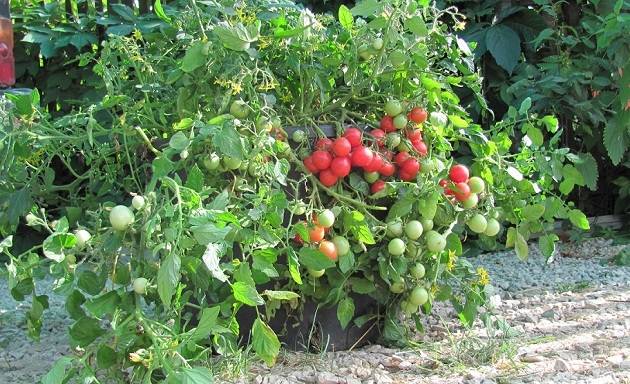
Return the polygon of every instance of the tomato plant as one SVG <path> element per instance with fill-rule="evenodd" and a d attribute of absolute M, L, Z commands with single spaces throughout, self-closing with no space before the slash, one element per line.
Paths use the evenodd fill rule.
<path fill-rule="evenodd" d="M 530 235 L 540 233 L 542 252 L 552 255 L 555 236 L 550 230 L 555 219 L 568 219 L 581 229 L 589 226 L 583 214 L 554 196 L 559 183 L 575 181 L 579 170 L 567 167 L 567 176 L 537 171 L 544 166 L 531 157 L 513 157 L 511 138 L 501 128 L 485 131 L 473 123 L 450 85 L 455 84 L 481 99 L 480 80 L 472 68 L 472 58 L 441 20 L 456 15 L 411 1 L 360 2 L 352 9 L 341 7 L 338 18 L 318 17 L 290 2 L 237 2 L 233 13 L 210 7 L 170 15 L 181 35 L 113 37 L 104 44 L 96 69 L 107 85 L 107 94 L 99 103 L 59 118 L 51 118 L 37 104 L 37 96 L 13 100 L 16 109 L 0 109 L 0 119 L 12 134 L 3 136 L 1 189 L 12 191 L 2 208 L 0 231 L 20 247 L 0 245 L 9 262 L 9 286 L 17 299 L 32 298 L 34 307 L 43 309 L 45 299 L 37 295 L 35 277 L 47 272 L 60 281 L 73 322 L 69 336 L 84 354 L 71 362 L 82 370 L 102 369 L 104 377 L 120 377 L 129 370 L 139 382 L 178 374 L 211 360 L 211 352 L 227 355 L 240 349 L 239 340 L 250 340 L 254 352 L 269 365 L 274 364 L 282 343 L 270 321 L 280 308 L 299 311 L 308 302 L 336 306 L 340 325 L 346 328 L 365 315 L 379 318 L 385 343 L 404 344 L 413 324 L 421 324 L 435 301 L 450 301 L 462 322 L 471 326 L 486 296 L 488 281 L 461 259 L 464 238 L 495 248 L 503 240 L 524 259 Z M 383 312 L 367 314 L 355 313 L 353 294 L 368 295 Z M 239 330 L 237 316 L 244 307 L 256 308 L 253 328 Z M 19 237 L 18 224 L 40 233 L 44 240 L 34 245 Z M 550 146 L 540 154 L 563 164 L 568 151 Z M 42 309 L 28 322 L 32 336 L 39 333 Z M 517 124 L 546 124 L 525 113 Z M 53 171 L 54 163 L 61 163 L 65 177 Z"/>

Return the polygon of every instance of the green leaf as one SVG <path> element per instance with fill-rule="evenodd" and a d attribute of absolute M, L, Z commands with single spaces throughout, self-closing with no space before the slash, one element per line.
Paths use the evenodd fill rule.
<path fill-rule="evenodd" d="M 85 301 L 85 297 L 81 292 L 77 290 L 73 290 L 71 294 L 67 296 L 65 307 L 66 310 L 72 319 L 77 320 L 85 316 L 86 316 L 85 312 L 82 307 L 82 305 Z"/>
<path fill-rule="evenodd" d="M 8 250 L 12 247 L 13 243 L 13 235 L 10 235 L 2 240 L 0 243 L 0 253 L 5 252 L 3 251 Z"/>
<path fill-rule="evenodd" d="M 241 141 L 241 137 L 238 132 L 234 127 L 231 121 L 230 121 L 223 124 L 221 131 L 217 133 L 217 135 L 213 137 L 213 145 L 216 150 L 223 154 L 240 160 L 244 158 L 244 149 Z"/>
<path fill-rule="evenodd" d="M 182 71 L 188 73 L 192 72 L 203 65 L 207 62 L 207 54 L 208 56 L 210 45 L 206 42 L 199 41 L 194 43 L 188 48 L 184 57 L 182 61 L 181 68 Z"/>
<path fill-rule="evenodd" d="M 300 263 L 299 265 L 298 257 L 295 251 L 291 248 L 288 252 L 287 257 L 288 255 L 289 272 L 291 276 L 291 277 L 296 283 L 301 285 L 302 283 L 301 275 L 300 274 L 299 269 Z"/>
<path fill-rule="evenodd" d="M 569 211 L 569 219 L 572 224 L 576 227 L 584 230 L 588 230 L 590 229 L 590 225 L 588 220 L 586 216 L 583 212 L 578 209 L 573 209 Z"/>
<path fill-rule="evenodd" d="M 395 202 L 390 208 L 387 216 L 386 221 L 389 222 L 399 217 L 403 217 L 411 212 L 413 205 L 416 199 L 411 194 L 407 194 Z"/>
<path fill-rule="evenodd" d="M 523 115 L 527 113 L 531 107 L 532 103 L 532 101 L 530 97 L 527 97 L 522 101 L 520 106 L 519 109 L 519 114 Z"/>
<path fill-rule="evenodd" d="M 309 268 L 316 270 L 320 270 L 334 267 L 335 263 L 331 260 L 326 257 L 323 253 L 318 250 L 306 247 L 300 248 L 299 254 L 300 258 L 299 259 L 301 264 Z"/>
<path fill-rule="evenodd" d="M 627 148 L 626 137 L 626 128 L 623 124 L 619 124 L 615 119 L 609 119 L 604 129 L 603 139 L 604 145 L 613 164 L 618 165 L 622 160 Z"/>
<path fill-rule="evenodd" d="M 550 115 L 545 115 L 541 120 L 546 127 L 549 132 L 551 133 L 555 133 L 558 129 L 559 125 L 559 123 L 558 119 L 554 116 Z"/>
<path fill-rule="evenodd" d="M 117 355 L 115 350 L 110 347 L 106 345 L 101 345 L 98 350 L 96 358 L 97 360 L 97 367 L 100 369 L 107 369 L 111 367 L 116 364 L 117 360 Z"/>
<path fill-rule="evenodd" d="M 102 291 L 105 286 L 106 278 L 103 278 L 104 275 L 99 276 L 92 271 L 88 270 L 83 270 L 79 275 L 77 284 L 79 288 L 91 295 L 97 295 Z"/>
<path fill-rule="evenodd" d="M 448 118 L 455 128 L 459 128 L 461 129 L 465 128 L 469 126 L 469 123 L 465 120 L 459 116 L 455 115 L 448 115 Z"/>
<path fill-rule="evenodd" d="M 62 384 L 66 382 L 66 371 L 71 367 L 73 362 L 73 357 L 65 356 L 60 358 L 56 361 L 48 372 L 41 380 L 41 384 Z"/>
<path fill-rule="evenodd" d="M 201 225 L 196 225 L 191 227 L 191 231 L 196 241 L 201 245 L 208 245 L 212 243 L 218 243 L 223 241 L 227 235 L 231 230 L 231 226 L 219 227 L 212 223 L 208 223 Z"/>
<path fill-rule="evenodd" d="M 510 75 L 518 63 L 521 52 L 520 45 L 521 41 L 517 33 L 511 28 L 502 24 L 495 24 L 486 31 L 485 42 L 489 52 L 492 54 L 497 64 L 507 71 Z"/>
<path fill-rule="evenodd" d="M 539 237 L 539 248 L 542 254 L 547 258 L 551 257 L 555 250 L 555 242 L 559 239 L 557 235 L 553 233 L 549 233 Z"/>
<path fill-rule="evenodd" d="M 252 347 L 256 353 L 268 366 L 272 366 L 275 362 L 280 349 L 280 343 L 274 331 L 265 323 L 259 318 L 257 318 L 254 323 L 252 329 Z"/>
<path fill-rule="evenodd" d="M 190 141 L 186 135 L 182 132 L 176 132 L 171 138 L 169 142 L 169 146 L 179 152 L 180 152 L 188 147 L 190 143 Z"/>
<path fill-rule="evenodd" d="M 281 291 L 269 290 L 265 290 L 262 294 L 267 296 L 271 299 L 278 300 L 291 300 L 296 299 L 300 297 L 297 293 L 290 291 Z"/>
<path fill-rule="evenodd" d="M 379 13 L 382 8 L 382 4 L 379 4 L 379 1 L 375 0 L 364 0 L 357 2 L 355 6 L 351 9 L 351 13 L 356 16 L 367 17 L 371 17 Z"/>
<path fill-rule="evenodd" d="M 417 36 L 427 36 L 428 30 L 424 21 L 421 16 L 413 16 L 405 21 L 405 28 L 412 32 Z"/>
<path fill-rule="evenodd" d="M 511 227 L 507 229 L 506 238 L 506 248 L 509 248 L 514 247 L 516 239 L 516 235 L 517 233 L 516 228 L 512 227 Z"/>
<path fill-rule="evenodd" d="M 107 332 L 100 327 L 99 320 L 92 318 L 87 317 L 83 317 L 74 323 L 70 329 L 69 334 L 73 341 L 75 341 L 79 346 L 84 347 L 90 344 L 99 337 L 105 334 Z"/>
<path fill-rule="evenodd" d="M 170 307 L 172 297 L 175 292 L 175 288 L 179 282 L 181 263 L 180 257 L 177 253 L 171 252 L 166 255 L 159 268 L 157 276 L 157 288 L 160 298 L 166 307 Z"/>
<path fill-rule="evenodd" d="M 240 281 L 232 284 L 232 288 L 233 294 L 236 300 L 250 306 L 264 305 L 264 300 L 258 293 L 255 287 L 245 282 Z"/>
<path fill-rule="evenodd" d="M 515 248 L 516 254 L 520 260 L 524 261 L 527 260 L 529 251 L 527 242 L 521 233 L 517 232 L 516 233 L 515 244 Z"/>
<path fill-rule="evenodd" d="M 162 6 L 161 1 L 162 0 L 155 0 L 155 1 L 153 6 L 155 14 L 162 20 L 168 23 L 172 22 L 171 21 L 170 17 L 167 16 Z"/>
<path fill-rule="evenodd" d="M 526 134 L 528 138 L 532 141 L 532 143 L 538 147 L 542 146 L 544 142 L 544 138 L 543 134 L 541 130 L 531 125 L 527 128 Z"/>
<path fill-rule="evenodd" d="M 213 277 L 222 282 L 227 281 L 228 277 L 223 271 L 220 266 L 220 258 L 224 252 L 224 248 L 217 244 L 213 243 L 209 243 L 202 257 L 203 262 Z"/>
<path fill-rule="evenodd" d="M 94 316 L 98 318 L 102 318 L 105 315 L 114 313 L 117 307 L 120 302 L 120 297 L 116 291 L 110 291 L 98 297 L 88 301 L 85 305 L 86 309 Z"/>
<path fill-rule="evenodd" d="M 213 30 L 226 48 L 237 51 L 247 51 L 250 47 L 250 43 L 257 41 L 259 37 L 261 23 L 257 20 L 256 24 L 249 25 L 247 27 L 240 23 L 233 26 L 226 22 L 220 22 Z"/>
<path fill-rule="evenodd" d="M 446 249 L 449 250 L 454 251 L 457 256 L 460 256 L 463 252 L 463 247 L 460 239 L 458 234 L 454 233 L 450 233 L 446 238 Z"/>
<path fill-rule="evenodd" d="M 355 305 L 353 299 L 350 297 L 346 297 L 340 301 L 337 308 L 337 317 L 343 329 L 345 329 L 350 322 L 354 316 L 355 310 Z"/>
<path fill-rule="evenodd" d="M 536 221 L 542 217 L 545 211 L 545 206 L 542 204 L 531 204 L 533 205 L 528 205 L 524 207 L 522 211 L 523 215 L 524 218 L 528 221 Z"/>
<path fill-rule="evenodd" d="M 355 263 L 355 258 L 354 253 L 350 251 L 346 254 L 341 256 L 339 256 L 339 268 L 342 273 L 346 273 L 352 269 L 354 267 Z"/>
<path fill-rule="evenodd" d="M 75 245 L 77 240 L 75 234 L 65 233 L 54 233 L 49 236 L 44 240 L 43 244 L 43 252 L 46 257 L 57 262 L 62 262 L 65 258 L 65 250 L 73 248 Z"/>
<path fill-rule="evenodd" d="M 197 192 L 201 192 L 204 187 L 204 174 L 196 163 L 189 171 L 187 175 L 185 186 Z"/>
<path fill-rule="evenodd" d="M 353 292 L 364 295 L 364 294 L 368 294 L 375 291 L 376 288 L 373 282 L 364 278 L 355 277 L 351 277 L 348 281 L 351 286 Z"/>
<path fill-rule="evenodd" d="M 339 9 L 338 13 L 339 21 L 343 28 L 349 31 L 352 29 L 353 25 L 353 17 L 351 12 L 346 6 L 342 4 Z"/>
<path fill-rule="evenodd" d="M 191 336 L 191 340 L 195 342 L 207 338 L 213 331 L 217 325 L 217 320 L 219 315 L 220 309 L 219 305 L 209 308 L 204 308 L 202 312 L 201 317 L 197 326 L 194 330 Z"/>
<path fill-rule="evenodd" d="M 183 368 L 174 373 L 168 374 L 167 384 L 213 384 L 213 377 L 211 373 L 208 368 L 202 367 L 191 367 L 189 368 Z"/>
<path fill-rule="evenodd" d="M 588 188 L 594 191 L 597 189 L 597 183 L 599 175 L 598 172 L 598 166 L 596 161 L 593 156 L 589 153 L 578 153 L 579 161 L 575 162 L 575 166 L 582 176 L 585 184 Z"/>

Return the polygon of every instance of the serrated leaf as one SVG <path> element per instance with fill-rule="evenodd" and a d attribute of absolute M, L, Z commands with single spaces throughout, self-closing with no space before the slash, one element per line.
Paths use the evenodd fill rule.
<path fill-rule="evenodd" d="M 337 317 L 343 329 L 345 329 L 350 322 L 354 316 L 355 310 L 355 305 L 353 299 L 350 297 L 346 297 L 339 302 L 337 309 Z"/>
<path fill-rule="evenodd" d="M 300 266 L 297 255 L 293 249 L 289 249 L 287 256 L 288 256 L 289 272 L 291 276 L 291 277 L 296 283 L 301 285 L 302 281 L 301 276 L 299 270 L 299 266 Z"/>
<path fill-rule="evenodd" d="M 239 281 L 232 284 L 232 288 L 233 294 L 236 300 L 241 302 L 247 305 L 252 306 L 264 305 L 264 300 L 258 293 L 255 287 L 245 282 Z"/>
<path fill-rule="evenodd" d="M 588 220 L 585 214 L 581 211 L 577 209 L 573 209 L 569 211 L 569 219 L 572 224 L 578 228 L 585 230 L 589 230 L 590 229 L 590 225 Z"/>
<path fill-rule="evenodd" d="M 579 153 L 579 161 L 575 163 L 575 166 L 578 170 L 582 176 L 585 184 L 588 188 L 594 191 L 597 189 L 597 183 L 599 175 L 598 172 L 598 166 L 596 161 L 594 157 L 589 153 Z"/>
<path fill-rule="evenodd" d="M 402 217 L 410 213 L 413 207 L 413 203 L 415 202 L 415 198 L 410 194 L 408 194 L 401 198 L 392 205 L 389 210 L 387 216 L 386 221 L 389 222 L 397 218 Z"/>
<path fill-rule="evenodd" d="M 242 160 L 244 156 L 244 151 L 243 144 L 241 141 L 241 137 L 238 132 L 234 127 L 231 121 L 229 121 L 224 123 L 220 131 L 213 138 L 213 146 L 218 152 L 236 159 Z"/>
<path fill-rule="evenodd" d="M 627 149 L 626 136 L 627 138 L 626 128 L 623 124 L 619 124 L 616 119 L 609 119 L 604 129 L 603 139 L 604 145 L 613 164 L 618 165 L 621 161 Z"/>
<path fill-rule="evenodd" d="M 354 266 L 355 262 L 355 258 L 354 254 L 351 251 L 346 254 L 341 256 L 339 256 L 339 268 L 342 273 L 345 273 L 351 270 Z"/>
<path fill-rule="evenodd" d="M 256 353 L 268 366 L 272 366 L 275 362 L 280 349 L 280 343 L 275 333 L 268 325 L 258 318 L 254 322 L 252 329 L 252 347 Z"/>
<path fill-rule="evenodd" d="M 197 326 L 194 330 L 191 336 L 191 340 L 196 342 L 197 341 L 207 338 L 213 331 L 216 328 L 218 316 L 220 312 L 220 307 L 219 305 L 209 308 L 204 308 L 201 315 L 199 322 Z"/>

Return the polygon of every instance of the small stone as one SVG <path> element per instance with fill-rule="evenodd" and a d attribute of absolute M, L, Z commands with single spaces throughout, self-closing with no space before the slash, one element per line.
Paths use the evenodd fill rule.
<path fill-rule="evenodd" d="M 316 384 L 339 384 L 343 382 L 345 382 L 346 381 L 329 372 L 321 372 L 317 374 Z"/>
<path fill-rule="evenodd" d="M 520 359 L 522 362 L 531 363 L 541 362 L 545 360 L 545 359 L 543 356 L 539 355 L 524 355 L 520 357 Z"/>
<path fill-rule="evenodd" d="M 552 308 L 548 310 L 544 311 L 541 315 L 543 317 L 547 319 L 554 319 L 555 315 L 556 315 Z"/>
<path fill-rule="evenodd" d="M 388 376 L 384 374 L 376 373 L 375 375 L 375 379 L 376 383 L 383 384 L 392 384 L 393 382 L 393 380 Z"/>
<path fill-rule="evenodd" d="M 566 361 L 562 359 L 556 359 L 554 366 L 554 370 L 558 372 L 565 372 L 570 370 L 570 366 L 567 361 Z"/>
<path fill-rule="evenodd" d="M 618 367 L 623 361 L 623 356 L 621 355 L 616 355 L 606 358 L 606 361 L 615 367 Z"/>
<path fill-rule="evenodd" d="M 361 380 L 357 379 L 358 378 L 354 378 L 350 377 L 352 378 L 346 378 L 346 384 L 361 384 Z"/>

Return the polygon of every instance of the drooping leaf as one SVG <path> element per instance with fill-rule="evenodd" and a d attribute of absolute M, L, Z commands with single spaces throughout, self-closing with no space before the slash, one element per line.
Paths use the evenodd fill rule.
<path fill-rule="evenodd" d="M 220 266 L 220 258 L 223 253 L 223 247 L 218 244 L 214 243 L 209 243 L 202 257 L 203 262 L 210 272 L 213 277 L 223 282 L 227 281 L 228 277 L 223 271 Z"/>
<path fill-rule="evenodd" d="M 276 334 L 270 327 L 259 318 L 257 318 L 252 328 L 252 346 L 257 355 L 269 366 L 273 366 L 275 362 L 280 349 L 280 343 Z"/>
<path fill-rule="evenodd" d="M 557 235 L 553 233 L 549 233 L 544 235 L 539 238 L 539 248 L 542 254 L 547 258 L 551 257 L 555 250 L 555 242 L 559 239 Z"/>
<path fill-rule="evenodd" d="M 170 307 L 172 297 L 179 282 L 180 276 L 181 260 L 179 255 L 173 252 L 166 255 L 159 268 L 157 278 L 157 287 L 160 298 L 166 307 Z"/>
<path fill-rule="evenodd" d="M 334 267 L 335 263 L 331 260 L 326 257 L 323 253 L 318 250 L 310 248 L 305 247 L 299 250 L 299 260 L 301 264 L 309 268 L 316 270 L 320 270 Z"/>
<path fill-rule="evenodd" d="M 264 300 L 258 293 L 254 285 L 239 281 L 232 284 L 232 288 L 233 294 L 236 300 L 250 306 L 264 305 Z"/>
<path fill-rule="evenodd" d="M 579 157 L 579 161 L 575 162 L 575 166 L 582 176 L 585 184 L 588 188 L 594 191 L 597 189 L 597 183 L 599 175 L 597 163 L 593 156 L 589 153 L 581 153 L 577 156 Z"/>
<path fill-rule="evenodd" d="M 66 374 L 68 370 L 71 366 L 73 362 L 73 358 L 68 356 L 63 356 L 56 361 L 48 372 L 41 380 L 41 384 L 63 384 L 66 378 Z"/>
<path fill-rule="evenodd" d="M 270 299 L 279 300 L 291 300 L 299 298 L 299 296 L 297 293 L 290 291 L 281 291 L 269 290 L 265 290 L 262 294 L 270 298 Z"/>
<path fill-rule="evenodd" d="M 515 250 L 517 255 L 519 259 L 524 261 L 527 260 L 529 251 L 527 242 L 523 236 L 520 232 L 516 231 L 515 246 Z"/>
<path fill-rule="evenodd" d="M 337 308 L 337 317 L 343 329 L 345 329 L 350 322 L 354 316 L 355 310 L 355 305 L 353 299 L 350 297 L 346 297 L 340 301 Z"/>
<path fill-rule="evenodd" d="M 203 339 L 207 337 L 212 333 L 216 326 L 218 317 L 220 310 L 220 306 L 216 306 L 209 308 L 204 308 L 202 312 L 201 317 L 197 326 L 193 332 L 191 336 L 191 341 L 198 341 Z"/>
<path fill-rule="evenodd" d="M 578 228 L 585 230 L 589 230 L 590 229 L 590 225 L 588 220 L 585 214 L 581 211 L 577 209 L 573 209 L 569 211 L 569 219 L 572 224 Z"/>

